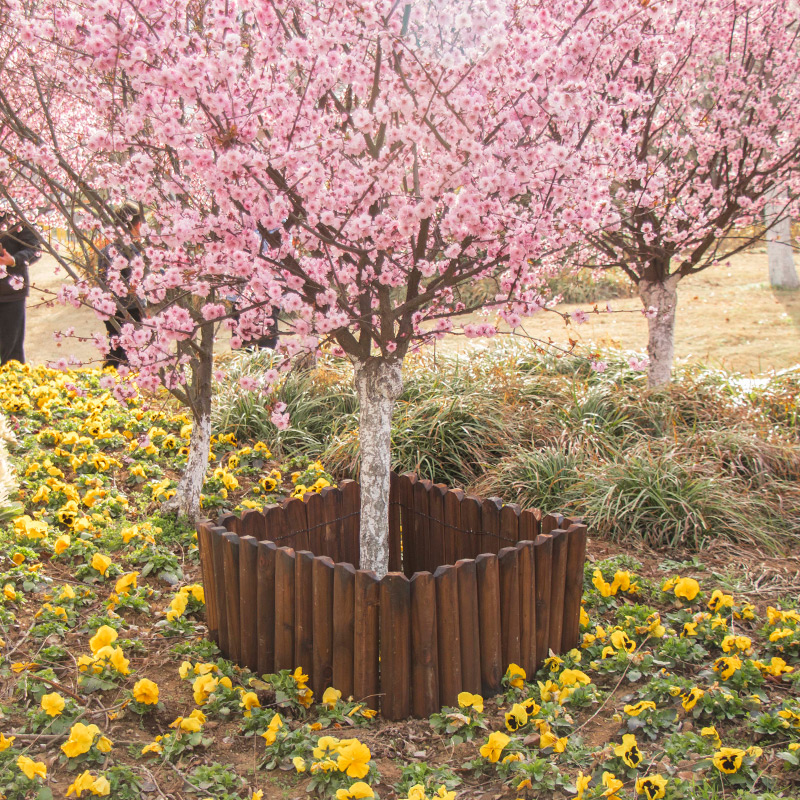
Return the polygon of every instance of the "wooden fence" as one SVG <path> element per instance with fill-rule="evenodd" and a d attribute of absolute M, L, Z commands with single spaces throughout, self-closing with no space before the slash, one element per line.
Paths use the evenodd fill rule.
<path fill-rule="evenodd" d="M 352 480 L 266 509 L 199 524 L 198 532 L 209 632 L 226 657 L 262 674 L 299 666 L 307 673 L 317 698 L 330 685 L 380 710 L 385 718 L 427 717 L 445 705 L 456 705 L 459 691 L 495 694 L 508 663 L 518 663 L 531 675 L 550 651 L 563 652 L 577 646 L 587 530 L 580 521 L 503 504 L 496 498 L 482 500 L 411 475 L 392 475 L 390 498 L 390 572 L 380 581 L 373 572 L 359 569 L 359 485 Z"/>

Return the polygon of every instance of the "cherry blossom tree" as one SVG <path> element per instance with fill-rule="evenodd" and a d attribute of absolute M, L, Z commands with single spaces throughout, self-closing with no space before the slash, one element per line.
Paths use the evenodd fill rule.
<path fill-rule="evenodd" d="M 620 218 L 619 227 L 586 232 L 587 245 L 574 255 L 577 264 L 598 268 L 620 267 L 634 281 L 648 318 L 649 385 L 657 387 L 669 381 L 674 358 L 674 333 L 679 282 L 743 250 L 765 234 L 760 217 L 775 187 L 785 191 L 782 202 L 772 205 L 768 227 L 777 226 L 796 210 L 800 184 L 800 54 L 798 3 L 780 0 L 705 0 L 695 3 L 653 2 L 643 28 L 630 35 L 641 37 L 632 59 L 623 51 L 603 87 L 610 116 L 593 127 L 592 135 L 607 152 L 614 177 L 611 194 Z M 622 25 L 639 25 L 641 20 L 629 20 Z"/>
<path fill-rule="evenodd" d="M 262 335 L 280 311 L 284 357 L 325 346 L 352 362 L 360 405 L 361 477 L 361 566 L 383 574 L 387 567 L 391 412 L 402 389 L 402 359 L 422 343 L 457 330 L 468 337 L 493 336 L 501 319 L 513 328 L 544 307 L 545 260 L 616 220 L 608 199 L 609 166 L 590 130 L 609 115 L 607 94 L 598 87 L 621 57 L 631 59 L 649 10 L 641 2 L 568 2 L 475 0 L 465 3 L 333 0 L 29 0 L 13 0 L 10 37 L 17 36 L 14 77 L 3 78 L 0 100 L 1 169 L 40 192 L 69 226 L 84 232 L 90 219 L 114 236 L 110 202 L 133 198 L 149 210 L 143 255 L 134 261 L 132 285 L 153 311 L 141 324 L 124 326 L 121 337 L 141 386 L 163 384 L 193 407 L 192 446 L 197 472 L 186 479 L 195 487 L 207 461 L 213 344 L 218 326 L 230 327 L 235 347 Z M 96 275 L 63 291 L 63 299 L 90 304 L 107 317 L 128 287 Z M 81 124 L 71 128 L 46 110 L 53 93 Z M 462 289 L 488 279 L 494 288 L 488 297 L 469 305 Z M 458 326 L 458 314 L 485 311 L 484 321 Z M 185 514 L 196 512 L 196 497 L 186 488 Z M 279 370 L 269 371 L 265 383 L 279 381 Z"/>

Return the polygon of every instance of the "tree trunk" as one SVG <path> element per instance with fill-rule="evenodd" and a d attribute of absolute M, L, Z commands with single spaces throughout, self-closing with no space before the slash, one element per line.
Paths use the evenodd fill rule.
<path fill-rule="evenodd" d="M 778 215 L 783 213 L 785 204 L 776 196 L 765 206 L 765 222 L 768 227 L 766 233 L 770 285 L 775 288 L 794 289 L 800 288 L 800 280 L 795 266 L 791 242 L 791 219 L 784 213 L 782 218 L 775 222 Z"/>
<path fill-rule="evenodd" d="M 370 358 L 355 364 L 355 383 L 360 405 L 359 423 L 361 504 L 360 525 L 360 568 L 374 571 L 380 579 L 387 573 L 389 554 L 389 498 L 391 459 L 391 418 L 395 403 L 402 391 L 403 386 L 400 361 L 389 361 L 379 358 Z"/>
<path fill-rule="evenodd" d="M 649 358 L 648 383 L 652 389 L 669 383 L 674 359 L 674 339 L 677 298 L 677 285 L 680 277 L 676 274 L 671 276 L 665 281 L 650 281 L 643 279 L 639 282 L 639 294 L 645 308 L 655 307 L 657 311 L 652 317 L 648 315 L 648 354 Z"/>
<path fill-rule="evenodd" d="M 193 421 L 187 463 L 179 482 L 174 496 L 162 505 L 162 511 L 169 513 L 177 513 L 179 518 L 185 518 L 192 523 L 196 523 L 201 516 L 200 497 L 208 468 L 211 432 L 212 380 L 213 360 L 213 331 L 210 325 L 206 325 L 201 333 L 199 353 L 191 362 L 193 373 L 191 393 L 191 406 Z"/>

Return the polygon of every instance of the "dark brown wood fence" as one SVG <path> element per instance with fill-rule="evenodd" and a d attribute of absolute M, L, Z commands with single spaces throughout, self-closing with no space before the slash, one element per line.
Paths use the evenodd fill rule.
<path fill-rule="evenodd" d="M 455 706 L 460 690 L 493 695 L 509 662 L 517 663 L 531 675 L 551 651 L 564 652 L 578 645 L 587 528 L 580 521 L 503 504 L 496 498 L 483 500 L 411 475 L 392 475 L 390 498 L 390 572 L 380 581 L 373 572 L 359 569 L 359 485 L 352 481 L 272 507 L 199 524 L 198 533 L 209 633 L 227 657 L 261 674 L 300 666 L 308 675 L 317 698 L 330 685 L 369 704 L 391 720 L 428 716 L 445 705 Z"/>

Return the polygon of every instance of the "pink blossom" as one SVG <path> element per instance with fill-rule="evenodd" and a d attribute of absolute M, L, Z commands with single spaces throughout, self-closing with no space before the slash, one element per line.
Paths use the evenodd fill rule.
<path fill-rule="evenodd" d="M 272 412 L 271 416 L 271 420 L 278 430 L 287 430 L 290 426 L 290 418 L 288 413 L 279 413 L 277 410 Z"/>
<path fill-rule="evenodd" d="M 239 378 L 239 383 L 240 387 L 246 391 L 251 391 L 257 388 L 258 384 L 256 380 L 251 376 L 244 375 Z"/>
<path fill-rule="evenodd" d="M 606 371 L 608 364 L 605 360 L 591 360 L 590 366 L 593 371 L 601 374 Z"/>
<path fill-rule="evenodd" d="M 649 366 L 649 359 L 646 357 L 640 358 L 636 356 L 631 356 L 628 360 L 629 367 L 636 371 L 641 371 L 646 370 Z"/>
<path fill-rule="evenodd" d="M 588 319 L 588 315 L 582 310 L 579 309 L 572 312 L 570 316 L 571 316 L 572 321 L 579 325 L 584 324 Z"/>

